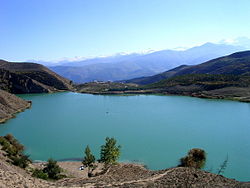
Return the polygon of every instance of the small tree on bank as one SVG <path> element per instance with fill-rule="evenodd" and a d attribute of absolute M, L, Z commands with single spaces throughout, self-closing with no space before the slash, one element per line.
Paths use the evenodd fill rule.
<path fill-rule="evenodd" d="M 223 174 L 227 166 L 228 160 L 228 156 L 227 154 L 226 158 L 220 166 L 217 173 L 219 175 Z"/>
<path fill-rule="evenodd" d="M 199 169 L 203 168 L 205 164 L 206 160 L 206 154 L 204 150 L 197 148 L 193 148 L 195 149 L 191 149 L 188 153 L 188 155 L 180 159 L 180 163 L 179 166 L 182 167 L 193 167 Z"/>
<path fill-rule="evenodd" d="M 94 161 L 95 163 L 95 158 L 93 154 L 92 154 L 90 149 L 88 145 L 85 149 L 85 154 L 84 158 L 82 162 L 84 166 L 89 167 L 93 167 Z"/>
<path fill-rule="evenodd" d="M 44 173 L 48 174 L 48 178 L 51 179 L 57 180 L 61 178 L 62 178 L 61 171 L 62 173 L 62 170 L 57 163 L 58 162 L 52 159 L 49 159 L 44 169 L 43 170 Z"/>
<path fill-rule="evenodd" d="M 115 164 L 119 158 L 120 156 L 120 150 L 121 146 L 118 145 L 117 147 L 116 143 L 117 141 L 113 138 L 106 137 L 106 144 L 101 146 L 100 161 L 101 162 L 105 163 L 105 165 Z"/>
<path fill-rule="evenodd" d="M 58 180 L 67 176 L 63 174 L 60 174 L 64 171 L 63 170 L 57 163 L 58 162 L 52 159 L 49 159 L 44 168 L 42 169 L 33 169 L 33 171 L 32 176 L 38 178 L 47 180 L 49 179 L 54 180 Z"/>
<path fill-rule="evenodd" d="M 95 163 L 95 158 L 93 154 L 92 154 L 90 149 L 88 145 L 87 146 L 85 149 L 85 154 L 84 158 L 82 162 L 84 166 L 88 167 L 88 175 L 89 177 L 93 175 L 92 174 L 93 170 L 97 167 L 93 164 Z"/>

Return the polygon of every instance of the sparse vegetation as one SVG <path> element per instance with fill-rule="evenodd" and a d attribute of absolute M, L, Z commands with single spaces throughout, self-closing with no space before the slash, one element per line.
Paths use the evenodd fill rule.
<path fill-rule="evenodd" d="M 138 90 L 138 86 L 135 84 L 127 84 L 115 82 L 90 82 L 88 83 L 87 83 L 76 85 L 76 89 L 78 92 L 85 93 L 104 93 L 102 94 L 116 92 L 121 92 L 129 90 Z"/>
<path fill-rule="evenodd" d="M 237 87 L 249 87 L 250 85 L 250 77 L 248 76 L 231 75 L 213 74 L 189 74 L 185 75 L 178 76 L 171 78 L 162 80 L 159 82 L 145 86 L 145 88 L 165 88 L 173 87 L 178 85 L 183 86 L 189 86 L 196 85 L 201 86 L 200 91 L 217 89 L 234 86 Z M 192 87 L 190 87 L 189 90 L 192 91 Z M 174 91 L 178 93 L 178 90 Z"/>
<path fill-rule="evenodd" d="M 14 136 L 10 134 L 5 135 L 7 136 L 1 137 L 0 138 L 0 145 L 2 146 L 2 150 L 6 152 L 7 156 L 10 160 L 11 163 L 22 168 L 26 168 L 31 161 L 29 158 L 29 156 L 24 154 L 24 146 L 21 144 L 20 144 L 18 140 L 14 138 Z"/>
<path fill-rule="evenodd" d="M 65 177 L 65 176 L 60 173 L 63 171 L 62 168 L 60 168 L 56 161 L 52 159 L 49 159 L 44 169 L 43 170 L 44 173 L 48 174 L 48 178 L 50 179 L 57 180 L 62 178 Z"/>
<path fill-rule="evenodd" d="M 220 175 L 224 173 L 228 163 L 228 154 L 226 158 L 220 166 L 218 170 L 217 174 Z"/>
<path fill-rule="evenodd" d="M 49 178 L 47 173 L 44 173 L 42 169 L 34 169 L 32 173 L 32 176 L 38 178 L 46 180 L 50 179 Z"/>
<path fill-rule="evenodd" d="M 38 178 L 48 180 L 58 180 L 62 178 L 66 177 L 63 173 L 62 175 L 63 169 L 56 163 L 58 162 L 52 159 L 48 159 L 48 160 L 44 168 L 42 169 L 33 169 L 32 176 Z"/>
<path fill-rule="evenodd" d="M 204 150 L 197 148 L 193 148 L 195 149 L 191 149 L 188 153 L 188 155 L 180 159 L 180 163 L 179 166 L 182 167 L 193 167 L 199 169 L 203 168 L 205 164 L 206 160 L 206 154 Z"/>
<path fill-rule="evenodd" d="M 198 170 L 204 166 L 206 159 L 206 155 L 204 150 L 196 148 L 189 151 L 187 156 L 182 158 L 180 166 L 189 167 L 195 167 L 193 168 L 184 168 L 168 169 L 160 171 L 155 171 L 147 170 L 138 165 L 128 164 L 110 165 L 116 163 L 120 155 L 120 146 L 117 146 L 116 139 L 107 137 L 105 144 L 101 146 L 101 162 L 106 164 L 102 172 L 94 174 L 96 176 L 101 176 L 90 179 L 82 178 L 80 182 L 78 177 L 76 180 L 78 182 L 75 184 L 74 180 L 66 179 L 64 181 L 54 182 L 38 182 L 42 184 L 48 183 L 48 185 L 54 184 L 59 185 L 66 182 L 68 184 L 62 184 L 61 185 L 75 185 L 86 186 L 90 185 L 94 187 L 104 187 L 107 185 L 116 185 L 118 186 L 123 184 L 127 186 L 132 185 L 146 185 L 152 187 L 163 187 L 166 185 L 176 185 L 177 182 L 180 186 L 178 187 L 192 187 L 196 185 L 200 186 L 208 182 L 210 185 L 214 185 L 218 183 L 226 183 L 224 185 L 229 185 L 230 182 L 235 185 L 239 183 L 238 182 L 224 178 L 224 177 Z M 61 173 L 63 172 L 55 160 L 49 159 L 47 163 L 43 169 L 32 169 L 32 176 L 38 178 L 46 180 L 58 180 L 67 176 Z M 22 153 L 24 147 L 11 135 L 7 135 L 4 137 L 0 137 L 0 144 L 7 148 L 11 148 L 12 153 Z M 85 149 L 85 156 L 83 161 L 83 165 L 93 168 L 95 160 L 94 156 L 91 151 L 88 145 Z M 228 156 L 221 166 L 218 172 L 219 175 L 223 173 L 227 165 Z M 22 164 L 20 161 L 28 159 L 28 156 L 23 155 L 19 157 L 16 162 Z M 34 179 L 29 178 L 29 180 L 35 182 Z M 29 176 L 21 176 L 20 177 L 24 178 Z M 207 178 L 205 181 L 203 177 Z M 17 164 L 18 166 L 22 165 Z"/>
<path fill-rule="evenodd" d="M 19 156 L 11 156 L 10 159 L 12 160 L 12 164 L 13 164 L 22 168 L 26 168 L 29 164 L 30 162 L 31 164 L 31 160 L 30 160 L 28 155 L 25 155 L 23 154 Z"/>

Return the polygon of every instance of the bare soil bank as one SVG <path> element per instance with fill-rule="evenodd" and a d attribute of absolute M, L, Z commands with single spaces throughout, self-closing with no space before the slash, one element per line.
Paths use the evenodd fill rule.
<path fill-rule="evenodd" d="M 0 89 L 0 123 L 3 123 L 9 119 L 15 117 L 15 114 L 24 110 L 30 107 L 31 106 L 31 102 L 30 101 L 26 101 L 14 95 Z"/>
<path fill-rule="evenodd" d="M 199 187 L 216 187 L 239 188 L 245 188 L 250 187 L 250 183 L 239 182 L 235 180 L 226 178 L 222 176 L 199 170 L 192 168 L 185 168 L 181 167 L 162 170 L 157 171 L 153 171 L 146 169 L 142 166 L 137 164 L 132 164 L 120 163 L 109 168 L 104 174 L 89 178 L 87 176 L 87 169 L 80 171 L 81 162 L 59 162 L 59 164 L 65 171 L 65 173 L 70 176 L 55 182 L 42 180 L 34 178 L 25 171 L 4 161 L 4 156 L 0 156 L 0 188 L 15 187 L 21 187 L 29 188 L 38 187 L 86 187 L 90 188 L 99 187 L 126 187 L 130 188 L 145 187 L 160 187 L 158 188 L 167 187 L 171 188 Z M 37 163 L 33 166 L 41 166 L 43 163 Z M 99 163 L 99 167 L 103 166 Z"/>

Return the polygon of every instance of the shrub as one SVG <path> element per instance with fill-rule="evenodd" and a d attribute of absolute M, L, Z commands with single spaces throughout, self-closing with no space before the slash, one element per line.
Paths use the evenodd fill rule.
<path fill-rule="evenodd" d="M 57 163 L 58 162 L 52 159 L 49 159 L 48 162 L 43 170 L 43 172 L 48 174 L 48 178 L 51 179 L 57 180 L 62 178 L 63 177 L 60 173 L 62 172 L 62 170 Z"/>
<path fill-rule="evenodd" d="M 22 168 L 26 168 L 31 161 L 29 158 L 30 157 L 26 155 L 23 155 L 19 156 L 13 156 L 9 158 L 12 160 L 12 164 L 16 166 L 18 166 Z"/>
<path fill-rule="evenodd" d="M 204 150 L 197 148 L 193 148 L 195 149 L 191 149 L 188 153 L 188 155 L 180 159 L 180 165 L 178 166 L 185 167 L 193 167 L 199 169 L 203 168 L 205 164 L 206 160 L 206 154 Z"/>
<path fill-rule="evenodd" d="M 2 147 L 2 150 L 6 152 L 9 156 L 17 154 L 16 153 L 14 149 L 11 145 L 8 140 L 3 137 L 0 137 L 0 143 Z"/>
<path fill-rule="evenodd" d="M 6 152 L 8 157 L 11 161 L 9 161 L 13 164 L 22 168 L 26 168 L 31 161 L 29 158 L 29 156 L 23 154 L 24 148 L 25 147 L 21 144 L 20 144 L 18 140 L 14 138 L 14 136 L 10 134 L 5 135 L 7 136 L 1 137 L 0 138 L 0 143 L 2 146 L 2 150 Z"/>
<path fill-rule="evenodd" d="M 39 169 L 34 169 L 33 174 L 32 172 L 32 176 L 38 178 L 46 180 L 48 180 L 48 174 L 43 172 L 43 170 Z"/>
<path fill-rule="evenodd" d="M 100 161 L 105 163 L 106 165 L 111 164 L 112 164 L 116 163 L 120 155 L 120 150 L 121 146 L 117 146 L 116 143 L 117 142 L 114 138 L 110 138 L 108 137 L 107 136 L 105 145 L 102 145 L 101 148 Z"/>
<path fill-rule="evenodd" d="M 5 139 L 9 141 L 9 142 L 15 149 L 17 153 L 22 153 L 24 150 L 24 146 L 21 144 L 20 144 L 18 140 L 14 138 L 14 136 L 10 134 L 6 134 L 8 135 L 4 136 Z"/>

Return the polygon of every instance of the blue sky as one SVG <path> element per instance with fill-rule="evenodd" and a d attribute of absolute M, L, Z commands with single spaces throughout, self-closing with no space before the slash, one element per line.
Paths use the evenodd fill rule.
<path fill-rule="evenodd" d="M 66 57 L 108 55 L 120 52 L 138 52 L 147 50 L 170 49 L 182 46 L 195 46 L 209 41 L 214 42 L 224 39 L 229 39 L 241 36 L 245 36 L 250 38 L 250 0 L 135 0 L 0 0 L 0 59 L 16 61 L 22 61 L 30 59 L 43 60 L 51 60 Z"/>

